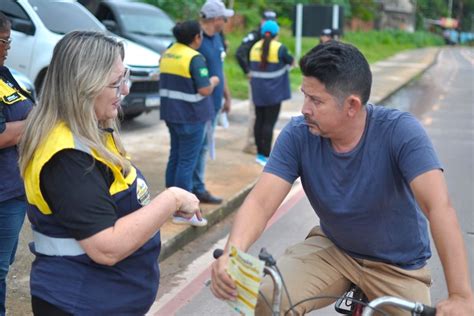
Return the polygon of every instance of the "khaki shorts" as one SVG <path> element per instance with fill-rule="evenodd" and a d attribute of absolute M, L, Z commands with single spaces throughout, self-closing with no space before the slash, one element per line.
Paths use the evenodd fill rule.
<path fill-rule="evenodd" d="M 386 295 L 394 296 L 427 304 L 431 303 L 430 296 L 431 274 L 426 267 L 416 270 L 405 270 L 389 264 L 362 259 L 354 259 L 336 247 L 324 234 L 319 226 L 311 230 L 306 240 L 287 249 L 284 254 L 278 261 L 278 266 L 288 290 L 292 304 L 296 303 L 314 296 L 340 296 L 347 291 L 351 283 L 357 284 L 367 296 L 369 300 Z M 318 309 L 333 303 L 335 298 L 310 300 L 298 305 L 294 310 L 297 315 L 303 315 L 313 310 Z M 273 290 L 273 281 L 267 276 L 262 283 L 261 291 L 271 304 Z M 270 309 L 260 296 L 257 304 L 256 315 L 271 315 Z M 412 315 L 398 309 L 388 308 L 384 310 L 390 315 Z M 282 315 L 290 308 L 285 291 L 282 295 Z"/>

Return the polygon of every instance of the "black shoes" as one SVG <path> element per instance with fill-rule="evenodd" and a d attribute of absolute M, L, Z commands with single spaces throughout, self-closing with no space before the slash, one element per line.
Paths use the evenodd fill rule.
<path fill-rule="evenodd" d="M 222 198 L 216 197 L 212 195 L 211 194 L 211 193 L 206 190 L 207 191 L 205 191 L 201 193 L 194 192 L 194 193 L 199 200 L 200 202 L 210 204 L 221 204 L 223 200 Z"/>

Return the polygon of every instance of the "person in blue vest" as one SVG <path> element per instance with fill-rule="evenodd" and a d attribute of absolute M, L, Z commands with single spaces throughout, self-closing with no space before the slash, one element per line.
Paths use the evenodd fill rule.
<path fill-rule="evenodd" d="M 5 315 L 6 281 L 7 274 L 15 256 L 20 232 L 24 220 L 26 209 L 26 203 L 24 189 L 17 162 L 18 158 L 17 144 L 24 130 L 25 120 L 32 107 L 34 102 L 30 94 L 21 87 L 4 64 L 10 47 L 11 23 L 5 15 L 0 12 L 0 316 Z"/>
<path fill-rule="evenodd" d="M 222 1 L 218 0 L 208 0 L 201 8 L 200 12 L 201 18 L 201 26 L 204 32 L 203 41 L 198 51 L 205 57 L 210 75 L 219 77 L 220 82 L 214 90 L 211 96 L 215 110 L 215 114 L 211 122 L 206 127 L 205 136 L 203 139 L 203 145 L 198 159 L 197 166 L 193 176 L 193 192 L 202 203 L 218 204 L 222 203 L 222 198 L 212 195 L 208 190 L 205 184 L 205 176 L 206 158 L 208 151 L 213 158 L 214 149 L 213 142 L 214 136 L 214 132 L 217 120 L 217 115 L 220 111 L 229 112 L 231 105 L 231 98 L 230 91 L 226 86 L 223 67 L 223 63 L 225 56 L 224 40 L 220 34 L 223 30 L 225 24 L 228 18 L 234 15 L 234 11 L 226 8 Z M 224 97 L 224 104 L 222 101 Z"/>
<path fill-rule="evenodd" d="M 44 83 L 40 101 L 28 117 L 24 134 L 20 144 L 20 170 L 24 180 L 28 205 L 27 214 L 32 226 L 33 238 L 30 249 L 36 257 L 31 267 L 30 284 L 33 314 L 38 315 L 144 315 L 155 300 L 159 283 L 158 258 L 161 246 L 159 229 L 173 213 L 191 217 L 195 214 L 200 218 L 199 201 L 194 195 L 180 188 L 170 187 L 152 199 L 144 177 L 129 159 L 120 139 L 116 121 L 122 98 L 129 93 L 129 71 L 123 64 L 124 52 L 123 43 L 100 32 L 74 31 L 65 35 L 56 45 Z"/>
<path fill-rule="evenodd" d="M 173 33 L 177 41 L 163 53 L 160 63 L 160 93 L 161 99 L 160 118 L 165 121 L 169 130 L 171 147 L 167 166 L 165 183 L 166 187 L 176 186 L 191 192 L 193 185 L 192 178 L 203 143 L 205 125 L 213 119 L 215 110 L 212 100 L 209 96 L 220 82 L 217 76 L 210 77 L 205 58 L 197 50 L 202 42 L 203 34 L 199 22 L 195 21 L 186 21 L 178 24 L 173 28 Z M 195 216 L 190 219 L 174 216 L 173 222 L 179 224 L 189 224 L 197 226 L 203 226 L 207 224 L 207 219 L 198 220 Z"/>
<path fill-rule="evenodd" d="M 257 149 L 255 143 L 254 131 L 255 119 L 255 106 L 252 101 L 250 82 L 250 72 L 249 57 L 250 51 L 254 44 L 262 39 L 261 32 L 261 25 L 268 20 L 277 20 L 277 13 L 271 10 L 266 10 L 262 13 L 262 17 L 258 27 L 247 34 L 243 39 L 236 51 L 235 56 L 241 69 L 248 79 L 249 89 L 249 108 L 248 125 L 246 139 L 246 143 L 243 149 L 243 152 L 254 155 L 257 154 Z"/>
<path fill-rule="evenodd" d="M 254 135 L 257 148 L 257 153 L 256 162 L 264 166 L 268 159 L 271 150 L 274 127 L 279 115 L 282 101 L 291 98 L 290 85 L 288 71 L 290 65 L 293 65 L 294 59 L 288 52 L 286 46 L 276 40 L 279 30 L 278 23 L 272 20 L 267 20 L 261 26 L 261 30 L 262 39 L 253 45 L 250 51 L 249 62 L 250 60 L 250 80 L 252 100 L 255 105 L 255 112 L 256 116 L 254 128 Z"/>

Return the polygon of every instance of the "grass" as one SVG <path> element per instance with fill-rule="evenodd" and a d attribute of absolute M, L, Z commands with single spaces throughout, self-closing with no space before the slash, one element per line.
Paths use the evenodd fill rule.
<path fill-rule="evenodd" d="M 353 32 L 346 32 L 342 41 L 349 43 L 357 47 L 364 55 L 370 64 L 385 59 L 403 50 L 412 49 L 430 46 L 439 46 L 444 44 L 442 38 L 433 34 L 425 32 L 420 32 L 410 33 L 394 30 L 389 30 L 385 31 Z M 235 52 L 246 32 L 242 32 L 227 33 L 226 38 L 229 42 L 229 48 L 228 55 L 225 61 L 225 73 L 233 98 L 244 99 L 248 98 L 248 80 L 241 70 L 234 56 Z M 288 47 L 289 51 L 294 55 L 295 51 L 295 40 L 289 29 L 282 29 L 279 40 Z M 290 73 L 290 79 L 292 90 L 297 89 L 301 83 L 301 74 L 298 68 L 294 68 Z M 318 38 L 302 38 L 302 55 L 313 47 L 318 44 Z"/>

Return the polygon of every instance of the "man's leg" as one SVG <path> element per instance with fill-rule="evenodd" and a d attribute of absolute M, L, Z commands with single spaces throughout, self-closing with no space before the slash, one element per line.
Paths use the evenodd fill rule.
<path fill-rule="evenodd" d="M 365 260 L 361 260 L 362 272 L 362 277 L 360 286 L 369 299 L 372 300 L 379 297 L 388 295 L 403 298 L 411 301 L 415 301 L 430 305 L 431 301 L 430 297 L 431 275 L 429 269 L 425 267 L 415 270 L 406 270 L 389 264 Z M 397 309 L 385 309 L 389 315 L 411 315 L 411 313 Z"/>
<path fill-rule="evenodd" d="M 178 160 L 178 154 L 179 148 L 178 135 L 175 130 L 177 124 L 173 123 L 165 122 L 169 130 L 170 138 L 170 150 L 165 175 L 165 185 L 167 188 L 170 187 L 175 186 L 175 182 L 176 168 Z"/>
<path fill-rule="evenodd" d="M 345 265 L 349 271 L 354 262 L 342 256 L 336 264 L 330 261 L 335 256 L 331 253 L 340 251 L 320 232 L 319 226 L 310 233 L 306 240 L 287 249 L 284 254 L 278 261 L 278 267 L 282 275 L 290 296 L 291 302 L 294 305 L 304 300 L 317 296 L 330 296 L 339 297 L 348 289 L 351 282 L 348 278 L 343 275 L 348 272 L 340 273 L 337 266 Z M 330 304 L 336 300 L 335 299 L 319 299 L 309 300 L 296 306 L 293 310 L 295 315 L 303 315 L 313 310 L 321 308 Z M 270 278 L 266 277 L 261 287 L 261 291 L 269 303 L 272 302 L 273 284 Z M 256 315 L 271 315 L 270 309 L 264 299 L 260 295 L 256 309 Z M 282 304 L 281 315 L 284 315 L 290 307 L 285 291 L 282 296 Z M 357 272 L 349 272 L 350 275 L 356 276 Z"/>
<path fill-rule="evenodd" d="M 208 148 L 208 141 L 207 139 L 208 129 L 211 128 L 210 122 L 207 122 L 205 128 L 203 135 L 202 144 L 193 174 L 193 187 L 192 192 L 202 192 L 206 191 L 204 180 L 205 174 L 205 170 L 207 158 Z"/>
<path fill-rule="evenodd" d="M 255 141 L 254 131 L 255 119 L 255 106 L 252 99 L 252 94 L 251 90 L 250 81 L 248 81 L 249 85 L 248 86 L 248 102 L 249 106 L 247 131 L 246 144 L 243 150 L 245 153 L 254 154 L 254 156 L 257 152 Z"/>
<path fill-rule="evenodd" d="M 197 161 L 196 166 L 193 172 L 192 181 L 192 191 L 202 203 L 217 204 L 222 203 L 223 199 L 219 197 L 214 196 L 206 189 L 205 182 L 205 173 L 207 157 L 206 156 L 209 150 L 215 150 L 210 147 L 215 145 L 210 144 L 210 139 L 214 137 L 215 127 L 217 122 L 217 118 L 215 116 L 211 122 L 207 122 L 205 127 L 203 141 L 200 153 Z"/>

